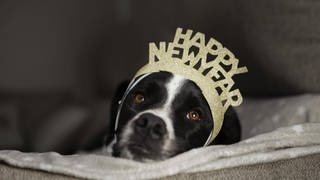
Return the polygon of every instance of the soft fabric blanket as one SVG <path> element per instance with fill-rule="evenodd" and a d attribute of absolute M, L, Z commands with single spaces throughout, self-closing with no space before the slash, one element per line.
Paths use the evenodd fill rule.
<path fill-rule="evenodd" d="M 139 179 L 158 178 L 172 175 L 180 173 L 186 173 L 201 172 L 261 163 L 270 162 L 313 154 L 320 153 L 320 123 L 306 123 L 278 129 L 272 132 L 259 135 L 232 145 L 224 146 L 212 146 L 192 150 L 162 162 L 150 163 L 141 163 L 128 160 L 99 155 L 87 154 L 63 156 L 54 152 L 46 153 L 24 153 L 10 150 L 0 151 L 0 160 L 10 165 L 18 167 L 35 169 L 62 174 L 91 179 Z"/>

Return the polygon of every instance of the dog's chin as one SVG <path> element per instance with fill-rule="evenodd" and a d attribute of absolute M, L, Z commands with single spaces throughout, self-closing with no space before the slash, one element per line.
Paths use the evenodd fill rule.
<path fill-rule="evenodd" d="M 122 150 L 120 154 L 121 155 L 120 157 L 134 160 L 144 162 L 150 162 L 162 160 L 164 158 L 160 155 L 156 155 L 152 152 L 144 147 L 140 145 L 134 144 L 130 145 L 129 145 Z"/>
<path fill-rule="evenodd" d="M 113 148 L 113 153 L 114 156 L 137 161 L 144 162 L 155 162 L 164 160 L 169 158 L 178 153 L 176 153 L 171 149 L 160 148 L 161 149 L 159 152 L 159 148 L 154 148 L 147 147 L 147 146 L 140 143 L 136 143 L 130 142 L 132 143 L 116 143 Z"/>

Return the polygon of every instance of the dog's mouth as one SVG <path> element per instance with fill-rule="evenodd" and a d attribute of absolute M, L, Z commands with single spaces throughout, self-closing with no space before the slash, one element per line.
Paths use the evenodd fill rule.
<path fill-rule="evenodd" d="M 150 149 L 148 148 L 144 145 L 135 143 L 130 143 L 132 144 L 127 145 L 128 150 L 134 155 L 144 156 L 148 156 L 146 155 L 150 154 Z"/>
<path fill-rule="evenodd" d="M 162 155 L 153 148 L 148 146 L 148 145 L 138 142 L 129 142 L 125 143 L 116 143 L 114 147 L 114 152 L 117 153 L 113 155 L 123 158 L 125 158 L 140 161 L 153 161 L 159 159 L 160 156 Z"/>
<path fill-rule="evenodd" d="M 113 155 L 117 157 L 123 158 L 130 159 L 143 162 L 149 162 L 160 161 L 168 158 L 173 156 L 175 154 L 173 151 L 164 149 L 164 144 L 160 142 L 154 142 L 146 141 L 142 141 L 136 142 L 138 141 L 132 141 L 131 139 L 126 142 L 120 140 L 120 141 L 116 143 L 113 147 Z"/>

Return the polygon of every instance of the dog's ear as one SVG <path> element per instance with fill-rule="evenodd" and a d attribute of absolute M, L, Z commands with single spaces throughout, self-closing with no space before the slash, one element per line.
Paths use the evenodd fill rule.
<path fill-rule="evenodd" d="M 217 136 L 211 144 L 232 144 L 240 141 L 241 139 L 241 127 L 239 119 L 235 110 L 231 107 L 229 107 L 224 116 L 224 121 L 221 130 Z"/>
<path fill-rule="evenodd" d="M 108 132 L 109 132 L 105 140 L 105 144 L 108 144 L 113 140 L 114 132 L 115 134 L 114 130 L 115 122 L 117 114 L 118 106 L 119 108 L 119 103 L 123 96 L 130 82 L 130 80 L 126 80 L 119 84 L 114 94 L 111 102 L 110 111 L 110 123 L 109 128 L 110 128 Z"/>

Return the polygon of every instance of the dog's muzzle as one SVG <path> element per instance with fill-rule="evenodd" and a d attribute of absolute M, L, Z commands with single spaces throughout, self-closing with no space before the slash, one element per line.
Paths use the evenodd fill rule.
<path fill-rule="evenodd" d="M 147 114 L 143 114 L 136 119 L 133 123 L 133 128 L 135 133 L 140 136 L 144 139 L 150 139 L 155 140 L 163 138 L 167 133 L 165 122 L 159 117 L 150 113 L 145 113 Z"/>

